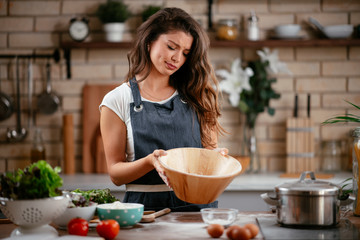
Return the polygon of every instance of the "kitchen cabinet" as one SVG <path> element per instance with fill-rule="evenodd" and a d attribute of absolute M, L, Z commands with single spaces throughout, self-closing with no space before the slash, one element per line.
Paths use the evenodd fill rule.
<path fill-rule="evenodd" d="M 251 48 L 274 47 L 325 47 L 348 46 L 360 46 L 360 39 L 290 39 L 268 39 L 264 40 L 254 41 L 245 40 L 225 41 L 211 40 L 210 47 L 215 48 Z M 95 48 L 99 49 L 104 48 L 129 48 L 132 46 L 132 42 L 78 42 L 70 41 L 68 42 L 62 42 L 61 47 L 64 51 L 64 56 L 66 61 L 67 71 L 67 78 L 70 79 L 71 77 L 71 49 L 76 48 L 83 48 L 88 49 Z"/>

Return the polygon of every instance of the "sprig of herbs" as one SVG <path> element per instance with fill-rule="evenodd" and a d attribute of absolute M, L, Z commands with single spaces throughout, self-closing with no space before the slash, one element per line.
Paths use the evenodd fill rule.
<path fill-rule="evenodd" d="M 356 115 L 347 113 L 343 115 L 338 115 L 334 117 L 328 119 L 321 124 L 345 123 L 350 122 L 356 122 L 360 123 L 360 116 L 358 115 Z M 350 102 L 345 100 L 345 101 L 353 106 L 359 110 L 360 110 L 360 107 Z"/>
<path fill-rule="evenodd" d="M 86 200 L 89 201 L 95 202 L 99 204 L 108 203 L 112 203 L 116 201 L 119 201 L 116 197 L 111 194 L 110 189 L 106 188 L 107 189 L 97 189 L 85 191 L 83 191 L 79 189 L 72 191 L 74 193 L 78 193 L 85 197 Z"/>

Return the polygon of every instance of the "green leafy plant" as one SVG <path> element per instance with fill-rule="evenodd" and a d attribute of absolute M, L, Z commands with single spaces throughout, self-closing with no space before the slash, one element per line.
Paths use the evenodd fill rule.
<path fill-rule="evenodd" d="M 28 199 L 33 199 L 53 197 L 61 195 L 63 193 L 58 189 L 62 186 L 63 182 L 62 178 L 59 175 L 61 168 L 59 167 L 52 168 L 45 160 L 41 160 L 37 162 L 30 165 L 24 169 L 19 169 L 15 171 L 10 171 L 3 173 L 0 177 L 0 196 L 3 197 L 15 200 Z"/>
<path fill-rule="evenodd" d="M 355 122 L 360 123 L 360 115 L 358 115 L 346 113 L 347 114 L 342 115 L 338 115 L 334 117 L 328 119 L 321 124 L 329 124 L 340 123 Z M 350 102 L 345 100 L 345 101 L 359 110 L 360 110 L 360 107 Z"/>
<path fill-rule="evenodd" d="M 131 12 L 129 11 L 128 6 L 121 1 L 121 0 L 117 1 L 113 0 L 108 0 L 106 3 L 100 4 L 96 12 L 97 17 L 98 17 L 103 24 L 107 23 L 124 22 L 131 16 Z"/>
<path fill-rule="evenodd" d="M 80 194 L 85 197 L 86 200 L 89 201 L 95 202 L 99 204 L 108 203 L 112 203 L 116 201 L 119 201 L 116 197 L 112 195 L 110 189 L 106 188 L 107 189 L 97 189 L 85 191 L 83 191 L 79 189 L 72 191 L 72 193 L 76 193 Z"/>
<path fill-rule="evenodd" d="M 162 7 L 153 5 L 147 5 L 149 6 L 145 7 L 141 14 L 141 16 L 144 23 L 150 16 L 151 16 L 158 11 L 162 9 Z"/>

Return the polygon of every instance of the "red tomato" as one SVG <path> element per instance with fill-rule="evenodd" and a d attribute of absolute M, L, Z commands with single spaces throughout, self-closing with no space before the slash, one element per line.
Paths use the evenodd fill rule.
<path fill-rule="evenodd" d="M 100 221 L 96 228 L 96 230 L 99 235 L 107 240 L 110 240 L 115 238 L 119 232 L 120 231 L 120 227 L 117 221 L 112 219 L 107 219 L 109 220 L 104 220 Z"/>
<path fill-rule="evenodd" d="M 72 235 L 87 236 L 89 228 L 88 222 L 84 219 L 80 218 L 74 218 L 70 220 L 67 227 L 68 227 L 68 233 Z"/>

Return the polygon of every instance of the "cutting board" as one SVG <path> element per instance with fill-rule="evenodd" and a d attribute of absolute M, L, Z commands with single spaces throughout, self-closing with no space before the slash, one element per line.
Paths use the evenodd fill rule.
<path fill-rule="evenodd" d="M 99 106 L 105 94 L 113 89 L 119 85 L 109 84 L 104 85 L 100 84 L 89 84 L 84 86 L 83 91 L 83 114 L 82 118 L 83 128 L 83 143 L 82 156 L 83 154 L 82 168 L 84 173 L 107 173 L 107 169 L 106 164 L 103 146 L 100 130 L 100 115 Z"/>

